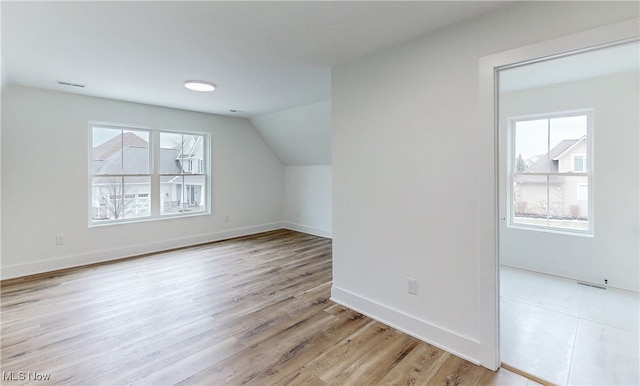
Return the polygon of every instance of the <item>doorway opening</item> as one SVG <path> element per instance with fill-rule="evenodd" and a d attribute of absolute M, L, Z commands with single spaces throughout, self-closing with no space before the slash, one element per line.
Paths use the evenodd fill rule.
<path fill-rule="evenodd" d="M 640 44 L 634 39 L 496 68 L 498 151 L 498 235 L 500 298 L 500 360 L 505 366 L 546 382 L 557 384 L 640 384 L 639 351 L 640 299 L 639 295 L 640 215 L 640 92 Z"/>

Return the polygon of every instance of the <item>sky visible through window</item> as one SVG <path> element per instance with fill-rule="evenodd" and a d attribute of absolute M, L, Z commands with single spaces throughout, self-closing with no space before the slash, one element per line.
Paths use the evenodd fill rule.
<path fill-rule="evenodd" d="M 552 118 L 550 135 L 549 139 L 550 143 L 547 143 L 547 119 L 523 121 L 518 121 L 517 144 L 516 143 L 517 153 L 522 155 L 523 159 L 527 160 L 536 155 L 543 155 L 547 153 L 549 149 L 554 147 L 563 140 L 568 139 L 579 139 L 586 134 L 586 124 L 587 118 L 584 114 L 579 116 Z"/>

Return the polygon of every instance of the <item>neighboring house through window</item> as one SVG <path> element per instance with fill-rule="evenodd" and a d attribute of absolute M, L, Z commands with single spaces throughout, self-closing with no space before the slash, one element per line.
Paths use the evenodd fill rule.
<path fill-rule="evenodd" d="M 542 116 L 511 118 L 509 122 L 509 151 L 510 155 L 509 174 L 510 215 L 509 226 L 535 229 L 592 234 L 593 226 L 590 214 L 593 210 L 592 195 L 592 170 L 591 115 L 589 111 L 571 113 L 553 114 Z"/>
<path fill-rule="evenodd" d="M 208 175 L 204 165 L 208 165 L 207 134 L 174 132 L 118 126 L 106 124 L 90 123 L 90 224 L 94 225 L 165 217 L 208 213 Z M 203 167 L 193 170 L 194 161 Z"/>
<path fill-rule="evenodd" d="M 160 208 L 161 214 L 182 213 L 197 210 L 204 210 L 203 204 L 206 176 L 203 170 L 193 170 L 194 161 L 205 161 L 204 147 L 205 137 L 200 135 L 172 132 L 160 132 L 159 135 L 161 156 L 162 160 L 159 165 L 161 204 Z"/>

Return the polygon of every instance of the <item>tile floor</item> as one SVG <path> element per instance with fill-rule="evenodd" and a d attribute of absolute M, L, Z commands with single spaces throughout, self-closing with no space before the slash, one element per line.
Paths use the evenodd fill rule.
<path fill-rule="evenodd" d="M 605 290 L 579 285 L 576 281 L 508 267 L 501 267 L 501 357 L 503 363 L 558 385 L 640 385 L 640 294 L 609 288 Z"/>

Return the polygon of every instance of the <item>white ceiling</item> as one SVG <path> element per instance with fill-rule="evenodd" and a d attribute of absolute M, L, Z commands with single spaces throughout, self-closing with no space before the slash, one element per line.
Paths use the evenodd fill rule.
<path fill-rule="evenodd" d="M 218 114 L 252 117 L 330 99 L 330 67 L 508 4 L 502 1 L 347 2 L 134 2 L 118 1 L 96 2 L 18 2 L 2 1 L 2 56 L 4 81 L 8 83 Z M 218 89 L 212 93 L 199 93 L 185 89 L 182 82 L 190 79 L 200 79 L 217 83 Z M 59 85 L 56 80 L 86 85 L 84 89 Z"/>

